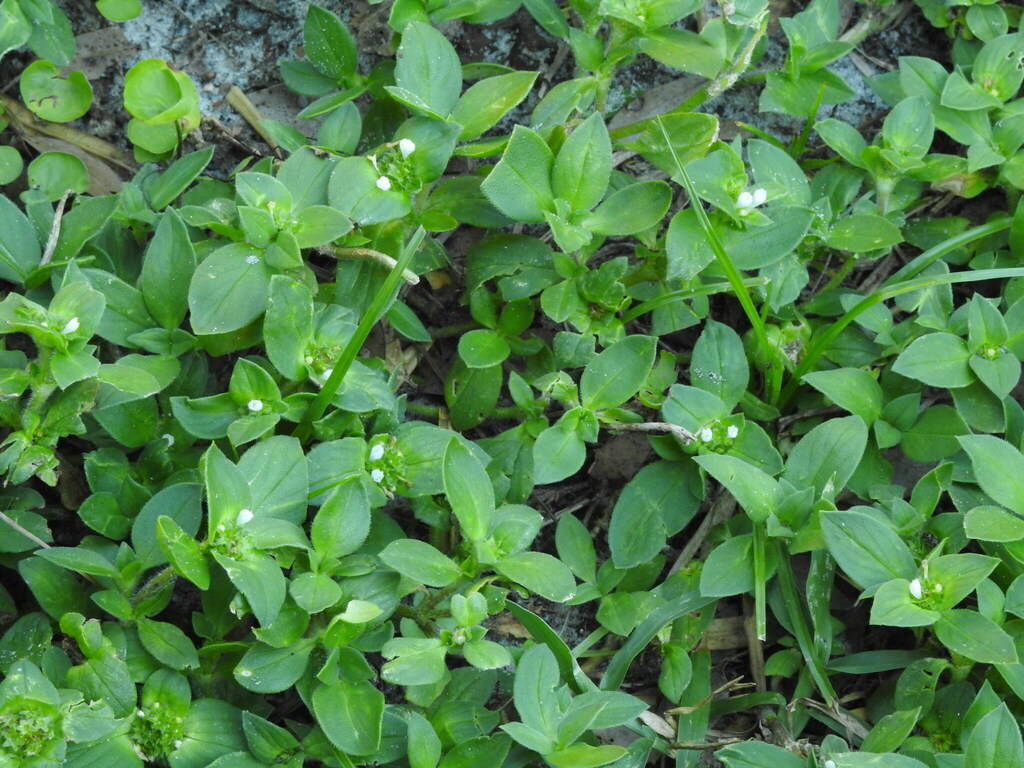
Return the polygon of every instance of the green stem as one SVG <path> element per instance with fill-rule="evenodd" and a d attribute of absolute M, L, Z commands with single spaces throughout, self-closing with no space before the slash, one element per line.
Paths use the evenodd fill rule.
<path fill-rule="evenodd" d="M 793 396 L 804 374 L 810 372 L 819 358 L 844 329 L 860 315 L 878 303 L 908 292 L 945 284 L 1024 277 L 1024 268 L 1003 268 L 941 275 L 912 279 L 888 287 L 864 298 L 833 323 L 810 346 L 782 393 L 777 406 L 782 411 Z"/>
<path fill-rule="evenodd" d="M 766 640 L 766 558 L 767 536 L 765 527 L 763 523 L 753 522 L 753 561 L 754 583 L 755 619 L 757 637 L 762 642 Z"/>
<path fill-rule="evenodd" d="M 658 124 L 678 170 L 678 175 L 689 197 L 690 204 L 722 270 L 725 274 L 751 325 L 764 359 L 770 361 L 774 359 L 763 321 L 755 306 L 752 298 L 743 279 L 722 244 L 705 211 L 691 179 L 680 161 L 663 123 L 659 119 Z M 782 367 L 769 362 L 766 368 L 768 395 L 769 402 L 774 405 L 778 398 L 781 382 Z"/>
<path fill-rule="evenodd" d="M 173 583 L 177 578 L 177 574 L 171 566 L 167 566 L 160 571 L 138 590 L 132 598 L 130 602 L 133 609 L 137 608 L 140 605 L 157 594 L 168 585 Z"/>
<path fill-rule="evenodd" d="M 691 288 L 682 289 L 665 293 L 635 306 L 621 316 L 622 323 L 627 323 L 662 306 L 703 295 L 711 295 L 727 291 L 733 286 L 726 283 L 714 283 Z M 742 281 L 745 287 L 754 287 L 763 286 L 769 283 L 768 279 L 763 277 L 746 278 Z"/>
<path fill-rule="evenodd" d="M 803 601 L 798 591 L 788 549 L 782 540 L 777 540 L 778 556 L 777 573 L 784 603 L 789 615 L 791 624 L 803 657 L 807 663 L 811 675 L 827 706 L 832 707 L 836 700 L 836 695 L 825 670 L 814 651 L 814 647 L 803 608 Z"/>
<path fill-rule="evenodd" d="M 363 316 L 355 332 L 347 344 L 336 362 L 332 373 L 308 408 L 293 434 L 304 443 L 312 433 L 313 423 L 322 417 L 367 338 L 373 327 L 384 313 L 387 306 L 392 299 L 405 272 L 426 234 L 423 228 L 419 227 L 406 244 L 387 277 L 377 292 L 371 304 Z"/>

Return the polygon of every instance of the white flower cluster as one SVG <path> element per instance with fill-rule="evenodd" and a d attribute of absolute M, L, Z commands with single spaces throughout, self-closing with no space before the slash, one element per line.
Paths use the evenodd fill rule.
<path fill-rule="evenodd" d="M 705 427 L 700 431 L 699 436 L 702 442 L 708 443 L 712 442 L 715 438 L 714 432 L 711 427 Z M 735 439 L 738 435 L 739 431 L 737 425 L 729 425 L 726 430 L 726 436 L 730 439 Z"/>
<path fill-rule="evenodd" d="M 740 216 L 748 216 L 753 210 L 762 205 L 767 201 L 767 192 L 762 188 L 756 188 L 751 191 L 746 190 L 740 193 L 736 199 L 736 205 L 737 211 Z"/>
<path fill-rule="evenodd" d="M 414 142 L 407 138 L 403 138 L 398 143 L 399 151 L 403 159 L 407 159 L 415 150 L 416 146 Z M 392 187 L 392 183 L 389 177 L 385 175 L 380 175 L 377 179 L 375 183 L 378 189 L 382 191 L 389 191 Z M 376 155 L 367 155 L 368 158 L 372 164 L 375 170 L 379 171 Z"/>

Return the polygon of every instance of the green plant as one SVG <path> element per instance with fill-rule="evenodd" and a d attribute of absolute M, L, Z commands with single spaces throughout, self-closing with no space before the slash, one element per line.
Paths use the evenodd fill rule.
<path fill-rule="evenodd" d="M 245 160 L 225 175 L 214 146 L 185 152 L 199 118 L 196 86 L 170 63 L 148 58 L 127 72 L 128 136 L 144 165 L 117 195 L 88 197 L 89 170 L 74 156 L 47 152 L 29 162 L 20 204 L 0 195 L 0 552 L 0 766 L 411 766 L 421 768 L 698 764 L 707 749 L 728 766 L 996 767 L 1023 762 L 1021 640 L 1024 615 L 1024 412 L 1016 398 L 1024 353 L 1024 213 L 1017 176 L 1022 44 L 1019 9 L 998 3 L 921 7 L 955 38 L 952 73 L 935 60 L 909 57 L 873 84 L 892 106 L 872 136 L 817 111 L 849 94 L 829 66 L 890 17 L 885 6 L 861 5 L 856 25 L 843 33 L 838 2 L 816 0 L 780 24 L 789 45 L 780 68 L 756 72 L 770 24 L 765 2 L 728 3 L 715 17 L 690 0 L 473 2 L 400 0 L 389 8 L 397 55 L 363 74 L 355 37 L 335 13 L 311 4 L 302 33 L 307 59 L 282 63 L 284 82 L 308 99 L 309 131 L 265 124 L 288 157 Z M 72 119 L 88 102 L 82 77 L 59 78 L 65 17 L 45 2 L 0 4 L 0 49 L 47 55 L 20 76 L 24 101 L 41 116 Z M 537 98 L 538 73 L 463 60 L 435 23 L 499 21 L 521 8 L 575 57 L 575 73 Z M 609 129 L 614 77 L 642 53 L 703 79 L 691 98 L 661 115 Z M 740 83 L 762 85 L 761 108 L 801 119 L 791 138 L 751 132 L 723 142 L 716 116 L 691 111 Z M 717 680 L 714 639 L 729 622 L 740 613 L 754 691 Z M 616 476 L 590 458 L 636 436 L 653 455 Z M 708 741 L 711 726 L 737 712 L 766 723 L 756 738 Z M 415 293 L 453 278 L 442 326 Z M 557 497 L 589 463 L 602 490 Z M 1 181 L 20 184 L 21 154 L 3 153 Z M 939 194 L 977 207 L 925 216 Z M 130 17 L 138 4 L 100 2 L 108 17 Z M 475 234 L 462 254 L 444 238 L 458 228 Z M 655 703 L 626 691 L 640 679 L 661 693 Z M 620 745 L 603 740 L 611 727 L 631 735 Z M 619 152 L 634 153 L 646 166 L 621 165 Z M 434 384 L 414 363 L 429 354 Z"/>

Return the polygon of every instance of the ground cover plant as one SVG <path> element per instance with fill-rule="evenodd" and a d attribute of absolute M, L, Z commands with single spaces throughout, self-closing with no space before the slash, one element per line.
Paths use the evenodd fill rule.
<path fill-rule="evenodd" d="M 336 8 L 312 4 L 294 23 L 305 55 L 280 62 L 280 79 L 305 100 L 300 126 L 267 120 L 255 124 L 275 152 L 241 157 L 202 139 L 199 88 L 173 60 L 126 61 L 120 148 L 73 130 L 94 98 L 88 77 L 70 70 L 76 38 L 64 9 L 46 0 L 0 2 L 0 56 L 19 98 L 3 95 L 0 224 L 0 767 L 207 768 L 391 765 L 413 768 L 644 766 L 955 768 L 1024 765 L 1024 411 L 1018 401 L 1024 341 L 1024 36 L 1019 5 L 984 0 L 772 5 L 756 0 L 398 0 L 384 5 L 392 55 L 369 56 Z M 832 66 L 900 14 L 912 14 L 935 35 L 934 57 L 904 56 L 869 83 L 887 109 L 876 123 L 854 126 L 832 113 L 855 93 Z M 567 56 L 569 76 L 547 87 L 538 73 L 462 57 L 445 34 L 455 25 L 496 25 L 518 13 Z M 630 120 L 613 95 L 620 70 L 648 58 L 686 75 L 694 87 L 669 107 Z M 760 89 L 759 108 L 781 122 L 726 131 L 714 108 L 739 87 Z M 115 193 L 89 195 L 98 157 L 140 164 Z M 147 13 L 138 0 L 99 0 L 95 7 L 113 23 Z M 32 152 L 24 140 L 47 130 L 76 151 Z M 602 462 L 620 465 L 617 487 L 594 469 Z"/>

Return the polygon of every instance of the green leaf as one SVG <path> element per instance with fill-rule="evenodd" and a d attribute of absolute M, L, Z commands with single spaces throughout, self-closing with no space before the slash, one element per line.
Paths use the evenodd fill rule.
<path fill-rule="evenodd" d="M 983 717 L 972 730 L 967 742 L 965 752 L 965 764 L 971 768 L 1001 768 L 1005 766 L 1024 764 L 1024 747 L 1018 722 L 1008 709 L 1006 703 L 1001 703 L 998 707 Z"/>
<path fill-rule="evenodd" d="M 576 577 L 585 582 L 592 583 L 596 582 L 596 569 L 597 557 L 590 531 L 573 514 L 563 514 L 559 518 L 556 528 L 555 539 L 558 556 L 572 571 Z"/>
<path fill-rule="evenodd" d="M 558 725 L 561 715 L 554 691 L 560 680 L 558 667 L 553 652 L 545 645 L 536 645 L 527 649 L 519 659 L 513 681 L 513 698 L 522 723 L 533 731 L 554 742 L 557 734 Z"/>
<path fill-rule="evenodd" d="M 261 441 L 244 453 L 237 466 L 239 471 L 246 480 L 250 490 L 249 507 L 256 517 L 280 519 L 300 525 L 305 522 L 308 490 L 308 473 L 306 459 L 300 443 L 296 438 L 277 434 Z"/>
<path fill-rule="evenodd" d="M 212 158 L 215 149 L 212 145 L 208 148 L 187 154 L 175 161 L 164 172 L 146 178 L 144 190 L 154 210 L 159 211 L 165 208 L 185 191 L 207 166 Z"/>
<path fill-rule="evenodd" d="M 424 716 L 417 712 L 410 712 L 408 718 L 408 728 L 407 732 L 408 752 L 407 757 L 411 768 L 435 768 L 441 756 L 442 750 L 442 744 L 434 728 Z"/>
<path fill-rule="evenodd" d="M 1005 542 L 1014 542 L 1024 539 L 1024 519 L 996 506 L 985 505 L 969 509 L 964 518 L 964 532 L 968 538 L 982 541 Z"/>
<path fill-rule="evenodd" d="M 851 368 L 839 368 L 833 370 L 813 372 L 803 376 L 803 380 L 821 392 L 837 405 L 864 420 L 866 424 L 871 425 L 881 417 L 883 404 L 883 393 L 878 381 L 866 370 Z"/>
<path fill-rule="evenodd" d="M 276 648 L 260 643 L 254 643 L 247 650 L 233 671 L 234 679 L 243 687 L 251 691 L 264 694 L 281 692 L 289 689 L 304 673 L 311 652 L 315 643 L 309 639 L 303 639 L 282 648 Z"/>
<path fill-rule="evenodd" d="M 381 669 L 381 676 L 385 681 L 398 685 L 433 685 L 443 680 L 448 671 L 445 662 L 446 649 L 438 638 L 408 638 L 400 637 L 387 641 L 381 651 L 385 658 L 392 658 Z"/>
<path fill-rule="evenodd" d="M 909 710 L 902 710 L 893 712 L 880 719 L 874 726 L 865 738 L 861 745 L 861 750 L 865 752 L 886 753 L 892 753 L 896 752 L 913 730 L 918 720 L 920 713 L 920 707 Z"/>
<path fill-rule="evenodd" d="M 962 338 L 948 333 L 930 333 L 915 340 L 897 357 L 892 369 L 897 373 L 935 387 L 954 388 L 967 386 L 976 379 L 969 365 L 971 353 L 967 344 Z"/>
<path fill-rule="evenodd" d="M 495 565 L 495 569 L 504 576 L 529 590 L 555 602 L 564 602 L 574 596 L 576 589 L 576 581 L 568 567 L 558 559 L 545 553 L 535 552 L 522 552 L 502 559 Z"/>
<path fill-rule="evenodd" d="M 459 137 L 459 141 L 468 141 L 477 138 L 497 123 L 508 111 L 512 109 L 524 99 L 532 87 L 538 72 L 513 72 L 484 79 L 471 86 L 461 97 L 451 113 L 450 120 L 463 126 Z"/>
<path fill-rule="evenodd" d="M 1024 515 L 1024 455 L 1012 445 L 1001 439 L 986 435 L 967 435 L 959 438 L 960 443 L 970 458 L 976 479 L 984 492 L 997 502 L 1019 514 Z"/>
<path fill-rule="evenodd" d="M 732 537 L 714 548 L 708 557 L 701 572 L 700 581 L 700 595 L 707 597 L 716 598 L 751 592 L 754 588 L 755 576 L 753 566 L 753 538 L 749 533 Z M 774 546 L 766 550 L 766 579 L 774 573 L 776 562 Z"/>
<path fill-rule="evenodd" d="M 555 197 L 566 200 L 573 211 L 589 210 L 602 199 L 607 188 L 612 166 L 612 148 L 607 128 L 601 114 L 596 112 L 576 127 L 560 148 L 552 170 L 551 186 Z"/>
<path fill-rule="evenodd" d="M 188 297 L 189 285 L 196 268 L 196 259 L 186 226 L 174 209 L 169 209 L 161 218 L 153 237 L 146 249 L 138 285 L 150 314 L 163 327 L 169 330 L 177 329 L 181 324 L 188 310 Z"/>
<path fill-rule="evenodd" d="M 672 191 L 668 184 L 659 180 L 638 181 L 618 190 L 609 196 L 588 216 L 583 219 L 582 226 L 595 234 L 620 236 L 636 234 L 652 227 L 660 222 L 668 210 L 672 197 Z"/>
<path fill-rule="evenodd" d="M 820 513 L 821 525 L 829 551 L 849 577 L 866 589 L 877 586 L 892 579 L 913 579 L 917 572 L 917 565 L 907 546 L 891 528 L 870 515 L 853 511 L 831 511 Z"/>
<path fill-rule="evenodd" d="M 950 650 L 977 662 L 1013 664 L 1019 660 L 1013 639 L 1000 626 L 990 619 L 975 611 L 963 609 L 952 609 L 944 612 L 942 617 L 935 625 L 936 638 Z"/>
<path fill-rule="evenodd" d="M 957 437 L 969 434 L 970 430 L 959 412 L 951 406 L 942 404 L 932 406 L 921 413 L 914 424 L 902 434 L 900 445 L 907 457 L 917 462 L 932 462 L 951 457 L 961 449 Z"/>
<path fill-rule="evenodd" d="M 378 556 L 386 565 L 410 579 L 432 587 L 444 587 L 454 582 L 462 574 L 457 564 L 428 543 L 412 539 L 399 539 L 388 544 Z"/>
<path fill-rule="evenodd" d="M 276 618 L 284 602 L 286 594 L 286 581 L 276 561 L 270 556 L 256 552 L 251 552 L 243 557 L 233 558 L 213 550 L 213 557 L 223 567 L 229 578 L 247 600 L 262 628 L 270 626 Z"/>
<path fill-rule="evenodd" d="M 733 744 L 716 751 L 715 756 L 729 768 L 805 768 L 806 761 L 795 754 L 772 744 L 760 741 L 750 740 L 737 744 Z"/>
<path fill-rule="evenodd" d="M 876 214 L 855 214 L 839 220 L 829 231 L 824 243 L 833 248 L 858 253 L 892 247 L 904 241 L 899 229 L 884 217 Z"/>
<path fill-rule="evenodd" d="M 701 482 L 691 465 L 680 466 L 677 462 L 661 461 L 645 466 L 628 482 L 615 503 L 609 524 L 608 541 L 614 563 L 617 568 L 632 568 L 651 561 L 665 547 L 667 536 L 680 530 L 696 515 L 702 493 Z"/>
<path fill-rule="evenodd" d="M 586 367 L 580 379 L 580 389 L 581 399 L 584 407 L 595 411 L 620 406 L 635 395 L 651 370 L 655 358 L 656 338 L 649 336 L 631 335 L 613 344 L 594 357 Z"/>
<path fill-rule="evenodd" d="M 445 448 L 442 468 L 444 491 L 458 521 L 462 534 L 470 540 L 483 540 L 488 534 L 495 504 L 493 487 L 483 465 L 460 441 L 451 438 Z"/>
<path fill-rule="evenodd" d="M 870 618 L 872 624 L 886 626 L 913 627 L 932 626 L 941 616 L 941 612 L 919 606 L 909 591 L 911 581 L 905 578 L 883 582 L 873 597 Z"/>
<path fill-rule="evenodd" d="M 180 575 L 186 578 L 202 590 L 209 589 L 210 577 L 208 566 L 199 544 L 178 525 L 173 518 L 162 515 L 156 520 L 156 529 L 159 545 L 168 561 Z"/>
<path fill-rule="evenodd" d="M 417 21 L 407 25 L 403 31 L 395 69 L 395 81 L 398 88 L 410 93 L 430 111 L 444 119 L 449 116 L 459 99 L 462 83 L 461 66 L 458 55 L 449 41 L 433 26 Z"/>
<path fill-rule="evenodd" d="M 717 116 L 684 111 L 663 114 L 656 124 L 645 129 L 636 140 L 622 143 L 624 147 L 638 152 L 647 160 L 671 177 L 678 173 L 678 163 L 684 166 L 705 155 L 710 147 L 718 138 L 719 125 Z M 666 140 L 666 133 L 671 144 L 671 150 Z"/>
<path fill-rule="evenodd" d="M 358 550 L 366 539 L 370 528 L 370 508 L 368 496 L 362 483 L 356 475 L 352 475 L 339 484 L 325 500 L 314 518 L 311 527 L 311 538 L 314 548 L 322 559 L 339 558 Z"/>
<path fill-rule="evenodd" d="M 576 473 L 583 465 L 586 455 L 586 450 L 584 442 L 576 430 L 581 415 L 576 410 L 565 413 L 556 424 L 544 430 L 533 444 L 534 483 L 540 485 L 558 482 Z"/>
<path fill-rule="evenodd" d="M 691 385 L 717 395 L 730 410 L 740 402 L 749 382 L 749 367 L 742 341 L 737 333 L 728 326 L 709 319 L 694 346 L 690 366 Z"/>
<path fill-rule="evenodd" d="M 343 595 L 341 587 L 329 575 L 306 572 L 292 579 L 289 586 L 289 590 L 297 605 L 309 614 L 319 613 L 333 606 L 340 601 Z"/>
<path fill-rule="evenodd" d="M 84 574 L 110 578 L 116 578 L 120 573 L 107 559 L 97 552 L 79 547 L 50 547 L 37 550 L 35 554 L 50 562 L 63 568 Z"/>
<path fill-rule="evenodd" d="M 41 250 L 38 238 L 28 218 L 5 196 L 0 195 L 0 278 L 23 285 L 27 277 L 38 266 L 41 255 Z M 0 12 L 0 25 L 4 19 Z M 0 28 L 0 40 L 2 40 L 2 28 Z"/>
<path fill-rule="evenodd" d="M 805 435 L 791 452 L 782 477 L 798 487 L 814 487 L 817 492 L 829 498 L 834 498 L 843 490 L 859 464 L 867 443 L 867 427 L 858 416 L 830 420 L 818 425 Z"/>
<path fill-rule="evenodd" d="M 616 745 L 606 745 L 596 746 L 580 743 L 546 754 L 545 760 L 558 768 L 594 768 L 611 763 L 626 755 L 626 749 Z"/>
<path fill-rule="evenodd" d="M 265 307 L 272 272 L 260 254 L 244 243 L 234 243 L 222 247 L 210 254 L 197 268 L 190 285 L 188 296 L 193 331 L 200 335 L 218 334 L 242 328 L 262 314 Z"/>
<path fill-rule="evenodd" d="M 501 159 L 484 180 L 481 186 L 482 191 L 497 209 L 514 220 L 525 222 L 540 222 L 544 220 L 544 211 L 554 211 L 554 198 L 550 178 L 554 160 L 551 150 L 538 133 L 517 124 Z"/>
<path fill-rule="evenodd" d="M 783 489 L 776 480 L 760 469 L 737 457 L 724 454 L 710 453 L 696 456 L 693 460 L 728 490 L 755 524 L 761 524 L 767 521 L 768 517 L 777 511 L 783 501 Z"/>
<path fill-rule="evenodd" d="M 476 329 L 463 334 L 460 338 L 458 344 L 459 356 L 469 369 L 488 368 L 502 363 L 509 355 L 511 351 L 509 345 L 499 332 L 489 329 Z"/>
<path fill-rule="evenodd" d="M 155 621 L 147 618 L 140 618 L 137 623 L 139 638 L 144 648 L 162 664 L 175 670 L 192 669 L 199 667 L 199 656 L 192 642 L 179 627 L 173 624 Z"/>
<path fill-rule="evenodd" d="M 353 755 L 370 755 L 380 747 L 384 705 L 384 695 L 368 682 L 351 683 L 344 680 L 340 680 L 332 684 L 318 687 L 312 694 L 313 713 L 330 742 L 343 752 Z"/>
<path fill-rule="evenodd" d="M 510 746 L 510 740 L 502 733 L 489 736 L 478 736 L 459 743 L 447 753 L 438 768 L 479 768 L 479 766 L 498 766 L 503 765 Z"/>
<path fill-rule="evenodd" d="M 48 60 L 37 60 L 22 70 L 19 83 L 22 98 L 26 106 L 40 118 L 54 122 L 67 122 L 79 118 L 88 111 L 92 98 L 92 88 L 84 74 L 79 71 L 71 71 L 66 78 L 61 76 L 61 70 Z"/>
<path fill-rule="evenodd" d="M 338 17 L 333 13 L 312 3 L 308 8 L 303 29 L 303 38 L 305 54 L 320 73 L 336 81 L 352 76 L 356 72 L 357 59 L 356 42 Z"/>

